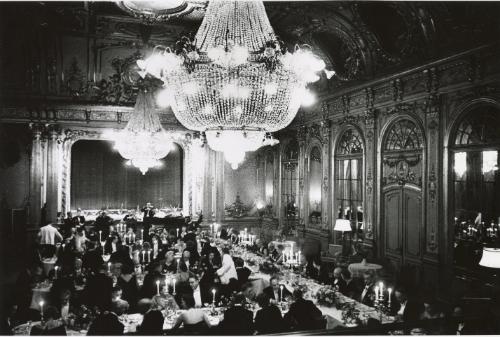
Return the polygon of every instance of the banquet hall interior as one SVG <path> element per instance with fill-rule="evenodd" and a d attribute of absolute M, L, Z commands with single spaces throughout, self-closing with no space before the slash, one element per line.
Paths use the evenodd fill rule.
<path fill-rule="evenodd" d="M 500 2 L 456 1 L 331 1 L 128 0 L 122 1 L 0 2 L 0 335 L 274 335 L 500 334 Z"/>

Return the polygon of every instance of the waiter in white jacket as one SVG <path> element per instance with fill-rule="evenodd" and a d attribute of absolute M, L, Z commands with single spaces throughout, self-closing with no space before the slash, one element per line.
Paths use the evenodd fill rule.
<path fill-rule="evenodd" d="M 217 270 L 217 274 L 220 278 L 221 284 L 225 285 L 229 284 L 230 280 L 230 279 L 235 278 L 233 279 L 238 280 L 238 278 L 235 266 L 232 258 L 229 253 L 229 248 L 225 247 L 222 250 L 223 257 L 222 258 L 222 267 Z"/>

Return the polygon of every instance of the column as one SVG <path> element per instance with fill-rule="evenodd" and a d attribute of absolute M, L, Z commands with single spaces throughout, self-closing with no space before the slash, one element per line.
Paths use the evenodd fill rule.
<path fill-rule="evenodd" d="M 329 228 L 329 224 L 331 224 L 330 213 L 327 207 L 332 204 L 330 200 L 330 178 L 329 180 L 330 172 L 331 159 L 330 154 L 331 152 L 330 147 L 331 143 L 330 132 L 330 120 L 323 120 L 321 123 L 321 131 L 322 153 L 322 178 L 323 176 L 322 186 L 321 201 L 322 205 L 321 207 L 322 227 L 325 229 Z"/>
<path fill-rule="evenodd" d="M 47 155 L 47 196 L 46 200 L 47 204 L 47 221 L 54 222 L 57 220 L 57 212 L 60 211 L 61 197 L 61 182 L 60 177 L 61 167 L 61 155 L 62 153 L 60 131 L 57 125 L 49 125 L 48 130 Z"/>
<path fill-rule="evenodd" d="M 305 214 L 305 202 L 308 198 L 304 198 L 304 189 L 305 185 L 304 181 L 305 177 L 306 161 L 306 149 L 307 129 L 306 125 L 298 128 L 297 134 L 297 138 L 299 146 L 299 150 L 298 165 L 297 169 L 298 171 L 298 198 L 297 203 L 299 210 L 299 220 L 298 227 L 305 229 L 305 222 L 304 218 Z"/>
<path fill-rule="evenodd" d="M 44 168 L 43 167 L 43 162 L 44 151 L 42 141 L 42 137 L 43 125 L 39 124 L 31 124 L 30 127 L 32 131 L 32 139 L 30 161 L 30 196 L 29 219 L 30 225 L 35 226 L 39 226 L 41 221 L 42 195 L 42 185 Z"/>
<path fill-rule="evenodd" d="M 225 206 L 224 199 L 225 201 L 224 188 L 224 179 L 225 161 L 224 156 L 222 152 L 216 152 L 216 161 L 215 170 L 216 172 L 215 177 L 216 185 L 215 189 L 216 193 L 215 212 L 215 221 L 218 223 L 224 221 L 225 210 Z"/>
<path fill-rule="evenodd" d="M 376 142 L 375 129 L 375 121 L 376 117 L 375 112 L 372 107 L 365 114 L 364 122 L 365 144 L 364 154 L 365 166 L 365 189 L 363 207 L 364 212 L 363 217 L 365 232 L 365 237 L 369 243 L 374 240 L 374 231 L 376 204 L 376 186 L 375 182 L 376 168 L 376 155 L 377 151 L 375 146 Z"/>

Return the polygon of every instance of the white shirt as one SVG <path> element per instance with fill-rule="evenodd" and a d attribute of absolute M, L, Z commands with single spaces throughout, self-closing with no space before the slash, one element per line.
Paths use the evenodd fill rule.
<path fill-rule="evenodd" d="M 404 313 L 405 308 L 407 303 L 407 301 L 406 301 L 402 303 L 401 304 L 399 311 L 396 313 L 399 315 L 403 315 Z"/>
<path fill-rule="evenodd" d="M 111 243 L 112 249 L 113 254 L 115 251 L 116 253 L 117 248 L 116 247 L 116 243 L 113 242 Z"/>
<path fill-rule="evenodd" d="M 199 308 L 200 307 L 202 306 L 202 302 L 201 295 L 200 287 L 199 286 L 193 291 L 193 295 L 195 302 L 195 307 Z"/>
<path fill-rule="evenodd" d="M 365 287 L 361 295 L 361 301 L 363 300 L 367 293 L 369 288 L 370 288 L 370 285 L 365 285 Z"/>
<path fill-rule="evenodd" d="M 40 228 L 40 231 L 38 235 L 40 239 L 40 243 L 42 244 L 46 244 L 55 245 L 56 243 L 56 237 L 58 242 L 63 240 L 63 236 L 59 233 L 57 229 L 50 224 L 49 224 L 45 226 Z"/>
<path fill-rule="evenodd" d="M 158 243 L 155 243 L 153 246 L 153 258 L 157 258 L 156 257 L 158 253 Z"/>
<path fill-rule="evenodd" d="M 61 308 L 61 316 L 64 320 L 65 319 L 68 317 L 69 311 L 69 301 L 68 304 L 67 304 L 62 307 Z"/>
<path fill-rule="evenodd" d="M 224 254 L 221 268 L 217 270 L 217 275 L 219 275 L 221 282 L 221 284 L 229 284 L 229 279 L 233 278 L 237 280 L 238 278 L 235 266 L 233 260 L 229 254 Z"/>

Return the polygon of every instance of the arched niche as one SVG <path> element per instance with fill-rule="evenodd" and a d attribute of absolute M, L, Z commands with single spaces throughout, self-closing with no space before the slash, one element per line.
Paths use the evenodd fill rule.
<path fill-rule="evenodd" d="M 500 180 L 499 168 L 500 136 L 500 105 L 493 102 L 479 101 L 466 108 L 459 116 L 452 127 L 449 139 L 449 166 L 448 175 L 450 182 L 449 209 L 453 218 L 450 230 L 453 234 L 453 255 L 455 266 L 471 271 L 482 272 L 478 266 L 482 252 L 481 246 L 494 247 L 500 243 Z"/>
<path fill-rule="evenodd" d="M 125 159 L 114 149 L 111 141 L 105 140 L 95 140 L 82 139 L 74 142 L 71 147 L 70 178 L 71 209 L 81 208 L 88 210 L 97 210 L 102 208 L 115 209 L 134 209 L 142 206 L 149 201 L 157 208 L 178 207 L 183 207 L 184 152 L 181 146 L 175 143 L 172 149 L 166 157 L 160 160 L 162 166 L 152 168 L 144 175 L 135 167 L 127 165 Z"/>
<path fill-rule="evenodd" d="M 298 170 L 299 156 L 299 146 L 298 142 L 294 137 L 285 142 L 281 155 L 281 201 L 284 221 L 290 224 L 299 218 L 298 198 L 299 196 L 299 174 Z"/>

